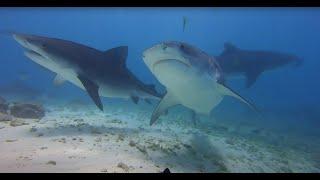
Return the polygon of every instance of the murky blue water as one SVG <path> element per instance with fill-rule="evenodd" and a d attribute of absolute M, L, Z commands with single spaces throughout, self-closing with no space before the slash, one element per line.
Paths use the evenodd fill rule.
<path fill-rule="evenodd" d="M 125 45 L 129 47 L 127 66 L 139 79 L 146 83 L 154 83 L 159 91 L 164 91 L 163 87 L 147 68 L 142 59 L 142 52 L 157 43 L 168 40 L 183 41 L 195 46 L 213 56 L 217 56 L 222 53 L 225 42 L 231 42 L 241 49 L 275 51 L 287 53 L 302 57 L 304 63 L 299 67 L 285 66 L 263 73 L 250 88 L 245 88 L 245 78 L 237 78 L 228 80 L 229 85 L 243 96 L 251 100 L 264 113 L 264 119 L 259 119 L 251 110 L 232 98 L 226 98 L 212 113 L 211 117 L 201 116 L 198 127 L 193 128 L 210 128 L 223 131 L 221 127 L 228 128 L 241 124 L 250 126 L 251 130 L 242 129 L 224 133 L 249 138 L 261 138 L 260 141 L 281 147 L 292 147 L 309 153 L 314 160 L 319 162 L 319 146 L 320 110 L 319 57 L 320 37 L 320 8 L 0 8 L 0 29 L 63 39 L 83 44 L 103 51 L 118 46 Z M 11 36 L 4 34 L 0 36 L 0 85 L 4 90 L 0 93 L 1 97 L 23 101 L 35 100 L 45 96 L 60 101 L 66 101 L 79 98 L 85 100 L 88 104 L 92 103 L 86 93 L 69 82 L 59 87 L 54 86 L 52 82 L 55 75 L 51 72 L 34 63 L 24 56 L 22 47 L 16 43 Z M 179 107 L 169 113 L 179 113 L 187 117 L 189 112 L 186 108 Z M 120 101 L 131 103 L 131 101 L 103 98 L 104 104 L 113 103 Z M 186 126 L 192 126 L 191 121 L 186 118 L 182 123 Z M 188 20 L 183 32 L 183 16 Z M 11 83 L 15 83 L 24 88 L 15 88 Z M 165 117 L 160 121 L 165 124 Z M 29 90 L 20 90 L 27 87 Z M 291 137 L 289 142 L 286 137 Z"/>

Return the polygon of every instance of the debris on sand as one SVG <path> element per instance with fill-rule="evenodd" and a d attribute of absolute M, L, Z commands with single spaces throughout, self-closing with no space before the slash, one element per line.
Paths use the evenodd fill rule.
<path fill-rule="evenodd" d="M 141 152 L 142 152 L 142 153 L 147 155 L 147 151 L 145 146 L 138 144 L 136 144 L 136 148 Z"/>
<path fill-rule="evenodd" d="M 29 131 L 32 132 L 36 132 L 37 130 L 38 129 L 34 126 L 32 126 Z"/>
<path fill-rule="evenodd" d="M 24 118 L 39 119 L 43 118 L 45 115 L 45 111 L 43 107 L 41 105 L 33 104 L 15 103 L 14 105 L 10 107 L 10 113 L 14 116 L 20 118 Z"/>
<path fill-rule="evenodd" d="M 101 143 L 102 139 L 103 138 L 99 137 L 94 140 L 94 141 L 99 143 L 100 141 Z"/>
<path fill-rule="evenodd" d="M 79 118 L 75 119 L 74 118 L 74 122 L 83 123 L 85 121 L 83 119 Z"/>
<path fill-rule="evenodd" d="M 0 122 L 7 121 L 12 121 L 13 119 L 13 117 L 11 115 L 3 114 L 0 112 Z"/>
<path fill-rule="evenodd" d="M 188 149 L 192 149 L 192 146 L 187 144 L 182 143 L 183 146 Z"/>
<path fill-rule="evenodd" d="M 118 163 L 117 167 L 121 168 L 122 169 L 126 172 L 129 172 L 129 167 L 125 164 L 121 162 L 119 163 Z"/>
<path fill-rule="evenodd" d="M 12 120 L 10 123 L 10 126 L 16 127 L 17 126 L 28 125 L 30 124 L 25 122 L 25 121 L 17 119 L 14 119 L 16 120 Z"/>
<path fill-rule="evenodd" d="M 110 121 L 111 123 L 122 124 L 122 121 L 118 119 L 114 119 Z"/>
<path fill-rule="evenodd" d="M 235 138 L 226 138 L 225 143 L 231 145 L 235 145 L 236 143 L 236 142 Z"/>
<path fill-rule="evenodd" d="M 133 147 L 137 144 L 132 140 L 130 140 L 129 144 L 132 148 Z"/>
<path fill-rule="evenodd" d="M 41 147 L 40 149 L 42 150 L 47 149 L 49 148 L 47 147 Z"/>
<path fill-rule="evenodd" d="M 106 168 L 103 169 L 99 172 L 106 172 L 104 173 L 108 172 Z"/>
<path fill-rule="evenodd" d="M 66 143 L 66 139 L 64 138 L 62 138 L 57 141 L 59 142 Z"/>
<path fill-rule="evenodd" d="M 40 137 L 44 135 L 45 134 L 41 133 L 39 133 L 35 136 Z"/>
<path fill-rule="evenodd" d="M 102 132 L 100 132 L 98 128 L 93 128 L 91 131 L 92 134 L 102 134 Z"/>
<path fill-rule="evenodd" d="M 49 161 L 45 164 L 50 165 L 56 165 L 56 161 Z"/>
<path fill-rule="evenodd" d="M 122 141 L 124 141 L 125 136 L 123 134 L 119 134 L 117 140 L 116 139 L 117 142 Z"/>
<path fill-rule="evenodd" d="M 18 140 L 16 139 L 10 139 L 6 140 L 6 142 L 14 142 Z"/>

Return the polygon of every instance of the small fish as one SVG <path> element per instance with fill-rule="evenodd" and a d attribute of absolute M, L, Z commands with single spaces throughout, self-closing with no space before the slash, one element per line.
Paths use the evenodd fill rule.
<path fill-rule="evenodd" d="M 184 33 L 188 20 L 186 16 L 183 16 L 183 31 Z"/>

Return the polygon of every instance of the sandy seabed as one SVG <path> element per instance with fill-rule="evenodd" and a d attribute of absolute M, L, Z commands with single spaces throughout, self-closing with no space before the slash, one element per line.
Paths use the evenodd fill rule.
<path fill-rule="evenodd" d="M 192 126 L 181 126 L 176 123 L 163 123 L 167 121 L 174 121 L 178 116 L 171 114 L 161 118 L 162 123 L 149 127 L 149 119 L 153 108 L 137 108 L 133 105 L 109 105 L 104 112 L 100 112 L 94 106 L 73 108 L 60 105 L 46 105 L 48 111 L 43 119 L 39 120 L 33 119 L 17 119 L 24 122 L 21 126 L 11 126 L 9 122 L 0 122 L 0 172 L 81 172 L 122 173 L 126 172 L 133 173 L 145 172 L 156 173 L 161 172 L 167 167 L 173 172 L 190 172 L 194 173 L 203 172 L 320 172 L 319 167 L 306 155 L 294 149 L 278 149 L 266 144 L 239 137 L 200 130 Z"/>

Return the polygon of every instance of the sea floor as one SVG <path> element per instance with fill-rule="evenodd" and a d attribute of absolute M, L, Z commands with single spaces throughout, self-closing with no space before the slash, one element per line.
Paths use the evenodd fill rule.
<path fill-rule="evenodd" d="M 275 145 L 269 142 L 244 136 L 239 136 L 222 128 L 197 127 L 186 120 L 185 125 L 178 124 L 184 119 L 174 113 L 170 113 L 160 119 L 161 122 L 149 127 L 149 120 L 153 107 L 147 105 L 143 107 L 126 103 L 105 105 L 105 111 L 101 112 L 93 106 L 86 106 L 74 107 L 61 104 L 52 105 L 46 105 L 46 116 L 40 120 L 32 119 L 20 119 L 25 124 L 18 126 L 12 126 L 7 122 L 0 122 L 0 172 L 74 172 L 131 173 L 146 172 L 155 173 L 162 172 L 165 168 L 169 168 L 171 172 L 190 172 L 194 173 L 205 172 L 320 172 L 319 163 L 313 154 L 291 147 Z M 181 118 L 178 122 L 174 120 Z"/>

